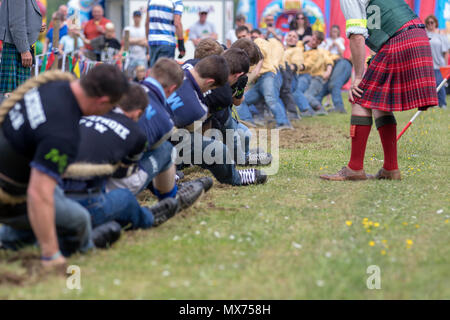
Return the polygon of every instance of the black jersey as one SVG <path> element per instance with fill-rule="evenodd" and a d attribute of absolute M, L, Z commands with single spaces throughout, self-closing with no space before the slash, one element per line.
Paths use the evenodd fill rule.
<path fill-rule="evenodd" d="M 73 162 L 76 156 L 79 144 L 79 129 L 78 124 L 82 113 L 70 87 L 70 83 L 66 81 L 58 81 L 48 83 L 27 92 L 22 100 L 17 103 L 9 112 L 2 125 L 3 135 L 14 152 L 8 154 L 7 145 L 2 145 L 0 152 L 0 172 L 19 183 L 28 184 L 31 168 L 35 168 L 59 181 L 61 176 L 69 164 Z M 13 153 L 18 154 L 17 158 Z"/>

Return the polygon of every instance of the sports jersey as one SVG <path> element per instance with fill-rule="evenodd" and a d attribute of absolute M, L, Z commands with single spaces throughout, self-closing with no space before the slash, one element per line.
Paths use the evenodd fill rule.
<path fill-rule="evenodd" d="M 175 35 L 174 15 L 182 15 L 183 11 L 183 2 L 180 0 L 149 0 L 148 3 L 149 27 L 148 41 L 150 46 L 163 45 L 167 45 L 176 46 Z"/>
<path fill-rule="evenodd" d="M 138 122 L 139 126 L 146 135 L 150 149 L 153 149 L 157 147 L 163 142 L 168 139 L 174 127 L 174 124 L 172 119 L 174 115 L 166 100 L 164 91 L 160 83 L 156 80 L 148 76 L 141 84 L 146 91 L 149 98 L 149 104 Z"/>
<path fill-rule="evenodd" d="M 128 167 L 131 167 L 139 161 L 146 146 L 146 137 L 136 122 L 124 115 L 121 109 L 117 108 L 103 116 L 92 116 L 84 117 L 79 121 L 80 139 L 80 144 L 75 163 L 102 164 L 110 164 L 114 165 L 120 162 L 127 166 L 114 172 L 114 177 L 121 178 L 127 176 Z M 64 179 L 63 185 L 63 189 L 73 191 L 75 190 L 80 191 L 103 184 L 107 176 L 96 177 L 79 179 Z"/>
<path fill-rule="evenodd" d="M 68 82 L 64 81 L 57 81 L 48 83 L 27 92 L 22 100 L 17 103 L 9 112 L 4 121 L 1 128 L 8 145 L 13 149 L 13 153 L 8 153 L 6 145 L 2 144 L 0 162 L 0 172 L 15 181 L 24 184 L 28 184 L 31 168 L 35 168 L 59 181 L 67 166 L 75 160 L 79 143 L 79 132 L 78 123 L 82 115 L 80 108 Z M 14 153 L 19 155 L 15 158 Z"/>
<path fill-rule="evenodd" d="M 208 112 L 208 108 L 204 99 L 203 93 L 189 70 L 185 70 L 185 77 L 183 83 L 180 88 L 175 91 L 167 100 L 174 114 L 174 122 L 176 127 L 183 128 L 194 123 L 196 121 L 205 121 Z"/>

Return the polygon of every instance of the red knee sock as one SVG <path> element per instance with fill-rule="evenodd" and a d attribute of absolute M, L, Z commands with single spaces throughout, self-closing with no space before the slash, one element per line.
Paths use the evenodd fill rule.
<path fill-rule="evenodd" d="M 397 128 L 396 124 L 387 124 L 378 128 L 379 133 L 381 140 L 384 152 L 384 163 L 383 168 L 389 171 L 398 169 L 397 153 L 396 128 Z"/>
<path fill-rule="evenodd" d="M 364 159 L 367 142 L 372 126 L 370 125 L 351 125 L 351 135 L 352 139 L 351 156 L 350 161 L 348 165 L 349 168 L 356 171 L 363 169 L 364 165 Z"/>

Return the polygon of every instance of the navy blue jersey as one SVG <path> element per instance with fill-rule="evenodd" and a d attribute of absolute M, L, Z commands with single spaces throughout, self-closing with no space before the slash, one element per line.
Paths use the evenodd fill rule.
<path fill-rule="evenodd" d="M 182 128 L 192 124 L 196 121 L 203 121 L 206 119 L 208 111 L 204 97 L 197 83 L 189 70 L 185 70 L 185 77 L 182 86 L 170 96 L 167 100 L 174 114 L 174 122 L 176 127 Z"/>
<path fill-rule="evenodd" d="M 191 59 L 187 60 L 182 66 L 182 69 L 185 70 L 189 70 L 194 68 L 196 64 L 201 60 L 199 59 Z"/>
<path fill-rule="evenodd" d="M 48 83 L 27 92 L 22 100 L 17 103 L 9 112 L 2 125 L 3 134 L 13 150 L 21 156 L 22 160 L 8 163 L 7 151 L 0 148 L 0 172 L 17 182 L 28 184 L 31 168 L 35 168 L 59 181 L 67 166 L 74 161 L 77 151 L 80 137 L 78 123 L 82 114 L 76 99 L 72 92 L 69 81 L 58 81 Z"/>
<path fill-rule="evenodd" d="M 141 84 L 147 92 L 149 99 L 149 104 L 140 119 L 138 123 L 142 130 L 146 135 L 150 149 L 154 149 L 163 142 L 168 139 L 174 127 L 174 123 L 172 119 L 174 115 L 166 100 L 164 90 L 158 81 L 149 77 L 142 82 Z"/>

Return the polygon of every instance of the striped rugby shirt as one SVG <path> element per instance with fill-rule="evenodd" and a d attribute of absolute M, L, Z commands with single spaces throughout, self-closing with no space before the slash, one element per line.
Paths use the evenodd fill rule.
<path fill-rule="evenodd" d="M 161 45 L 167 45 L 176 46 L 174 19 L 174 15 L 182 15 L 183 9 L 183 4 L 182 0 L 148 0 L 149 29 L 148 41 L 150 46 Z"/>

